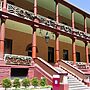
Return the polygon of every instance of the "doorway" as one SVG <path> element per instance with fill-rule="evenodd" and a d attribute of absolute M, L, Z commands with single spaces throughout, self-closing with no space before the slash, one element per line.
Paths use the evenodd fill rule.
<path fill-rule="evenodd" d="M 22 77 L 27 77 L 28 73 L 28 68 L 11 68 L 11 77 L 19 77 L 24 78 Z"/>
<path fill-rule="evenodd" d="M 48 62 L 50 63 L 54 63 L 54 48 L 52 47 L 48 47 Z"/>
<path fill-rule="evenodd" d="M 80 52 L 76 52 L 76 61 L 79 62 L 80 62 Z"/>
<path fill-rule="evenodd" d="M 63 60 L 68 60 L 68 50 L 65 50 L 64 48 L 63 53 Z"/>

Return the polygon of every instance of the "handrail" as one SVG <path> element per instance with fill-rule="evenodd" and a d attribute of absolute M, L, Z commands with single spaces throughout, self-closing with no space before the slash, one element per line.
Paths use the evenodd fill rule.
<path fill-rule="evenodd" d="M 37 70 L 41 73 L 43 73 L 41 74 L 49 80 L 49 82 L 53 83 L 52 82 L 53 77 L 48 73 L 39 66 L 40 65 L 35 64 L 35 67 L 39 69 Z"/>
<path fill-rule="evenodd" d="M 82 81 L 83 80 L 87 79 L 88 76 L 89 78 L 89 74 L 86 73 L 77 68 L 77 67 L 65 62 L 66 61 L 62 60 L 60 62 L 61 67 L 76 77 L 80 80 Z"/>
<path fill-rule="evenodd" d="M 51 70 L 52 70 L 53 74 L 52 75 L 51 73 L 52 77 L 54 73 L 55 74 L 64 75 L 69 75 L 65 72 L 61 72 L 56 69 L 51 65 L 44 60 L 39 57 L 38 56 L 36 60 L 35 61 L 35 62 L 41 66 L 42 63 L 44 65 Z M 49 71 L 48 71 L 49 73 L 51 72 Z M 45 71 L 45 66 L 44 68 Z M 39 64 L 39 63 L 40 63 L 41 64 Z M 43 67 L 42 66 L 42 68 L 43 68 Z"/>

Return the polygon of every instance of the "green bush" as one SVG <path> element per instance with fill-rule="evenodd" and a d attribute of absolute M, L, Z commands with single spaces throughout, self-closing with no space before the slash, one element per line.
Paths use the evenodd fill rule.
<path fill-rule="evenodd" d="M 37 77 L 34 77 L 32 80 L 32 84 L 34 87 L 38 86 L 39 81 Z"/>
<path fill-rule="evenodd" d="M 26 87 L 25 88 L 29 86 L 30 84 L 30 80 L 28 78 L 24 78 L 22 81 L 22 86 Z"/>
<path fill-rule="evenodd" d="M 18 88 L 20 88 L 20 83 L 19 78 L 15 78 L 13 83 L 13 87 Z"/>
<path fill-rule="evenodd" d="M 11 79 L 6 78 L 4 80 L 3 78 L 2 85 L 4 89 L 5 87 L 5 90 L 8 88 L 10 88 L 12 84 L 10 80 Z"/>
<path fill-rule="evenodd" d="M 40 86 L 46 86 L 46 78 L 44 77 L 42 77 L 40 81 Z"/>

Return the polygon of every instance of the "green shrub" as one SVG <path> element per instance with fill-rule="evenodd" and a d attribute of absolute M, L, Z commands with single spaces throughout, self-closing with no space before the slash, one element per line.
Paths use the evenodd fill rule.
<path fill-rule="evenodd" d="M 29 86 L 30 84 L 30 80 L 28 78 L 24 78 L 22 81 L 22 86 L 26 87 L 25 88 Z"/>
<path fill-rule="evenodd" d="M 19 78 L 15 78 L 13 83 L 13 87 L 18 88 L 20 88 L 20 83 Z"/>
<path fill-rule="evenodd" d="M 44 77 L 42 77 L 40 81 L 40 86 L 46 86 L 46 78 Z"/>
<path fill-rule="evenodd" d="M 4 89 L 5 87 L 5 90 L 8 88 L 10 88 L 12 84 L 10 80 L 11 79 L 6 78 L 4 80 L 3 78 L 2 85 Z"/>
<path fill-rule="evenodd" d="M 32 80 L 32 84 L 34 87 L 38 86 L 39 81 L 37 77 L 34 77 Z"/>

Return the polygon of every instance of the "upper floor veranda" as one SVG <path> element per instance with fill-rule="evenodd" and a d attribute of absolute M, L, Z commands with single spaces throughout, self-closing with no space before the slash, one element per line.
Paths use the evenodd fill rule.
<path fill-rule="evenodd" d="M 42 0 L 44 1 L 40 0 L 22 0 L 24 1 L 18 0 L 20 1 L 15 0 L 11 1 L 13 0 L 2 0 L 0 4 L 0 8 L 1 16 L 3 17 L 5 14 L 9 20 L 10 19 L 20 22 L 24 22 L 22 23 L 28 24 L 32 26 L 34 24 L 36 24 L 40 27 L 38 28 L 47 29 L 52 32 L 57 33 L 61 33 L 63 35 L 68 36 L 72 38 L 72 37 L 76 37 L 81 40 L 86 41 L 90 41 L 90 34 L 89 36 L 90 30 L 90 24 L 89 26 L 90 21 L 89 19 L 90 15 L 87 13 L 83 11 L 71 4 L 65 1 L 61 0 Z"/>

